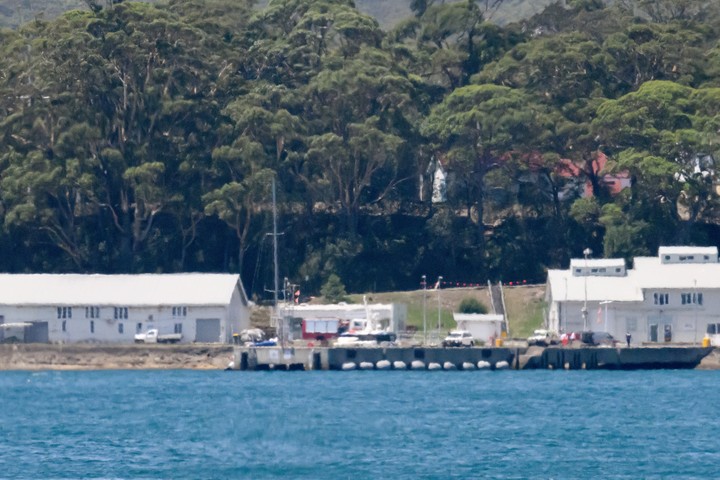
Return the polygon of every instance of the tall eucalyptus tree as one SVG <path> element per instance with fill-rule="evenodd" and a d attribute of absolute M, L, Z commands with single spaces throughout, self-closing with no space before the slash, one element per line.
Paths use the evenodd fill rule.
<path fill-rule="evenodd" d="M 632 177 L 631 196 L 619 198 L 632 221 L 648 221 L 652 229 L 645 242 L 669 241 L 688 241 L 691 227 L 700 219 L 710 220 L 717 217 L 719 203 L 712 182 L 718 183 L 714 169 L 697 163 L 705 155 L 717 156 L 717 131 L 720 100 L 718 89 L 696 89 L 666 81 L 654 81 L 643 84 L 638 91 L 604 103 L 598 110 L 598 116 L 593 122 L 593 129 L 602 140 L 605 149 L 617 161 L 615 169 L 629 171 Z"/>

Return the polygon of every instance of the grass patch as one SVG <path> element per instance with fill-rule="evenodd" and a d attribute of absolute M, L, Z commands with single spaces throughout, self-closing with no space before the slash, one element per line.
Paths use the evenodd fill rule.
<path fill-rule="evenodd" d="M 436 329 L 438 321 L 438 292 L 440 301 L 440 312 L 441 332 L 445 332 L 456 327 L 452 312 L 457 312 L 460 304 L 464 298 L 475 298 L 487 308 L 488 312 L 493 313 L 487 288 L 453 288 L 438 290 L 417 290 L 401 292 L 393 292 L 371 293 L 365 294 L 369 303 L 404 303 L 407 307 L 407 326 L 416 329 L 421 333 L 423 329 L 423 293 L 425 293 L 425 313 L 427 320 L 428 331 Z M 533 330 L 542 326 L 545 309 L 544 295 L 545 285 L 531 285 L 533 286 L 504 287 L 505 300 L 508 316 L 511 337 L 524 338 L 530 335 Z M 352 303 L 363 304 L 363 294 L 353 294 L 348 296 Z"/>

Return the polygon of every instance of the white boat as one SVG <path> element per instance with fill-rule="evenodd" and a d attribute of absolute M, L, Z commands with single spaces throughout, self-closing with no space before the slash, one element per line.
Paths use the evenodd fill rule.
<path fill-rule="evenodd" d="M 367 305 L 367 300 L 364 295 L 363 300 L 366 312 L 366 318 L 353 320 L 350 330 L 342 333 L 336 339 L 335 345 L 339 347 L 376 347 L 380 345 L 395 343 L 397 338 L 396 334 L 388 329 L 381 328 L 377 319 L 377 314 L 371 315 Z"/>

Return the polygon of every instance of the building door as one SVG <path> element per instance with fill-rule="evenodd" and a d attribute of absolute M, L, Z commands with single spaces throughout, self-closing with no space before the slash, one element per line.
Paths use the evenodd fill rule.
<path fill-rule="evenodd" d="M 196 319 L 196 335 L 195 342 L 206 343 L 216 343 L 221 342 L 221 339 L 220 319 Z"/>
<path fill-rule="evenodd" d="M 671 342 L 672 340 L 672 325 L 670 324 L 665 324 L 664 327 L 664 342 Z"/>
<path fill-rule="evenodd" d="M 25 327 L 24 335 L 24 339 L 25 343 L 49 343 L 49 333 L 48 322 L 32 322 L 32 326 Z"/>
<path fill-rule="evenodd" d="M 651 324 L 650 327 L 650 339 L 649 337 L 650 342 L 657 342 L 658 340 L 658 325 L 656 324 Z"/>

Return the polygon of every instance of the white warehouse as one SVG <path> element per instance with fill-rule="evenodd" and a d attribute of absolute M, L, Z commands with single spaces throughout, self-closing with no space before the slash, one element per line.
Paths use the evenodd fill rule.
<path fill-rule="evenodd" d="M 233 334 L 249 327 L 250 319 L 248 302 L 239 274 L 225 274 L 181 273 L 176 274 L 105 275 L 87 274 L 0 274 L 0 341 L 68 343 L 79 342 L 112 343 L 133 343 L 135 334 L 154 327 L 162 333 L 182 333 L 182 343 L 202 342 L 217 343 L 230 343 Z"/>
<path fill-rule="evenodd" d="M 709 325 L 720 325 L 720 266 L 717 247 L 680 247 L 660 247 L 657 257 L 635 257 L 632 269 L 627 269 L 623 259 L 572 259 L 569 270 L 550 270 L 548 274 L 546 300 L 548 305 L 547 320 L 548 328 L 561 332 L 581 331 L 585 328 L 595 331 L 606 331 L 622 342 L 627 332 L 631 334 L 633 343 L 700 343 Z"/>

